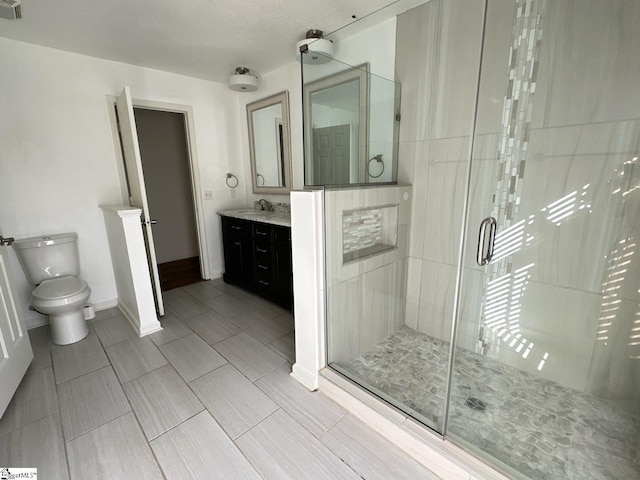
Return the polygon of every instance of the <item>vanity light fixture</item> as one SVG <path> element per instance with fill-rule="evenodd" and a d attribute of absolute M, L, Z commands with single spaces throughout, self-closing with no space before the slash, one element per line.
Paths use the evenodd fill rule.
<path fill-rule="evenodd" d="M 302 52 L 306 52 L 305 64 L 324 64 L 330 62 L 333 58 L 333 42 L 324 38 L 322 30 L 312 29 L 307 31 L 305 39 L 296 43 L 296 60 L 301 61 Z"/>
<path fill-rule="evenodd" d="M 245 67 L 237 67 L 234 74 L 229 77 L 229 88 L 235 91 L 242 92 L 252 92 L 258 90 L 258 77 L 251 73 L 249 69 Z"/>

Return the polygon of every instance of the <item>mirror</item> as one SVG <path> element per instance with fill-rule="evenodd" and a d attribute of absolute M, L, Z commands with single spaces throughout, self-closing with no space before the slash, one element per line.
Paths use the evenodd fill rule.
<path fill-rule="evenodd" d="M 288 91 L 280 93 L 247 105 L 247 113 L 253 193 L 280 194 L 290 193 L 291 185 L 290 132 Z"/>
<path fill-rule="evenodd" d="M 324 64 L 306 63 L 302 54 L 303 99 L 304 121 L 305 170 L 304 174 L 305 186 L 331 185 L 338 186 L 378 183 L 394 183 L 397 179 L 397 159 L 399 124 L 400 84 L 371 73 L 369 62 L 355 67 L 334 59 Z"/>
<path fill-rule="evenodd" d="M 364 64 L 328 76 L 304 85 L 305 125 L 309 127 L 305 131 L 305 143 L 308 149 L 305 177 L 305 185 L 342 185 L 365 182 L 364 170 L 363 166 L 366 161 L 367 145 L 369 91 L 367 78 L 368 64 Z"/>

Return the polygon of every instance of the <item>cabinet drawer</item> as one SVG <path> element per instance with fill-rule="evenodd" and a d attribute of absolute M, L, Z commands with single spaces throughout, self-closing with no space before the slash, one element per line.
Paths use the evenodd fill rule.
<path fill-rule="evenodd" d="M 256 276 L 256 285 L 259 289 L 267 291 L 272 292 L 275 286 L 275 277 L 274 273 L 270 267 L 264 269 L 257 267 L 255 272 Z"/>
<path fill-rule="evenodd" d="M 254 244 L 254 250 L 257 257 L 265 256 L 266 257 L 271 258 L 272 252 L 273 252 L 273 248 L 270 244 L 266 243 L 257 243 L 259 244 Z"/>
<path fill-rule="evenodd" d="M 253 230 L 254 238 L 256 242 L 271 242 L 271 230 L 270 226 L 263 224 L 259 224 L 257 223 L 253 225 Z"/>
<path fill-rule="evenodd" d="M 270 277 L 273 273 L 273 267 L 271 262 L 262 262 L 258 259 L 256 259 L 256 275 L 260 277 L 263 277 L 269 275 Z"/>
<path fill-rule="evenodd" d="M 234 234 L 237 234 L 241 236 L 246 236 L 250 235 L 251 229 L 251 224 L 242 220 L 232 219 L 228 217 L 222 217 L 222 228 L 223 232 Z"/>

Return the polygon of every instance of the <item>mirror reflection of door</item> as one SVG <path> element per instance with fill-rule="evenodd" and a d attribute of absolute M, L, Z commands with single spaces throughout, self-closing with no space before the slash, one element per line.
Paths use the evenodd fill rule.
<path fill-rule="evenodd" d="M 351 124 L 333 126 L 318 128 L 313 128 L 313 179 L 320 184 L 331 185 L 341 185 L 350 183 L 351 171 L 350 153 L 351 147 Z"/>
<path fill-rule="evenodd" d="M 366 182 L 366 172 L 368 117 L 369 99 L 367 78 L 368 64 L 358 67 L 350 68 L 305 85 L 305 125 L 310 126 L 305 131 L 306 151 L 305 185 L 340 185 Z"/>
<path fill-rule="evenodd" d="M 202 280 L 192 186 L 185 119 L 185 114 L 135 107 L 134 110 L 148 202 L 151 218 L 157 221 L 153 226 L 155 246 L 161 285 L 163 291 Z"/>

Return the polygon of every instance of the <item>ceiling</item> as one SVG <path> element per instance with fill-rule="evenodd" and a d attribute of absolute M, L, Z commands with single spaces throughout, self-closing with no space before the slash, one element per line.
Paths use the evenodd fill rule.
<path fill-rule="evenodd" d="M 0 36 L 17 40 L 88 55 L 225 83 L 236 67 L 245 65 L 260 76 L 294 60 L 295 43 L 302 39 L 308 29 L 314 28 L 332 32 L 354 21 L 353 15 L 360 19 L 394 1 L 392 0 L 201 0 L 181 1 L 159 0 L 75 0 L 21 0 L 23 18 L 19 20 L 0 19 Z"/>

